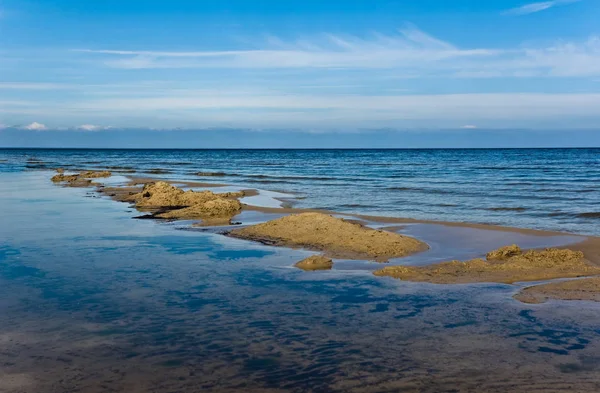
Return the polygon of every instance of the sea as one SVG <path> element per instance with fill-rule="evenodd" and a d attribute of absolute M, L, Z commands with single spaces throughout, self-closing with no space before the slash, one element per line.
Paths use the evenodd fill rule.
<path fill-rule="evenodd" d="M 147 176 L 227 184 L 231 187 L 261 189 L 257 204 L 283 203 L 299 207 L 320 207 L 338 211 L 423 219 L 488 223 L 566 231 L 572 234 L 546 236 L 414 222 L 393 229 L 428 242 L 431 250 L 392 263 L 422 263 L 479 257 L 494 247 L 515 243 L 528 247 L 558 246 L 583 240 L 586 234 L 598 234 L 599 150 L 593 149 L 543 150 L 0 150 L 0 385 L 0 393 L 209 392 L 596 392 L 600 391 L 600 308 L 597 303 L 556 301 L 535 305 L 520 303 L 512 295 L 532 283 L 448 285 L 413 283 L 373 276 L 372 271 L 383 266 L 375 262 L 336 260 L 332 271 L 304 272 L 293 267 L 294 263 L 314 253 L 306 250 L 279 248 L 225 236 L 218 232 L 183 223 L 133 219 L 140 214 L 129 206 L 96 194 L 93 189 L 61 187 L 48 180 L 56 167 L 74 170 L 113 167 L 115 182 L 130 176 Z M 245 224 L 266 219 L 268 215 L 249 212 L 239 220 Z"/>
<path fill-rule="evenodd" d="M 116 173 L 229 184 L 291 194 L 294 207 L 326 209 L 340 212 L 441 221 L 479 223 L 567 232 L 600 236 L 600 149 L 466 149 L 354 150 L 164 150 L 0 149 L 0 172 L 23 171 L 59 167 L 78 169 L 109 168 Z M 197 176 L 199 172 L 209 173 L 216 176 Z"/>

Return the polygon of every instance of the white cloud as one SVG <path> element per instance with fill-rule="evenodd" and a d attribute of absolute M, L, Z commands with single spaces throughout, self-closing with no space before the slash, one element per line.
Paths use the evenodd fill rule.
<path fill-rule="evenodd" d="M 34 122 L 30 124 L 23 127 L 22 128 L 26 130 L 34 130 L 38 131 L 45 130 L 48 128 L 45 125 L 37 122 Z"/>
<path fill-rule="evenodd" d="M 101 130 L 106 128 L 101 126 L 89 124 L 84 124 L 77 127 L 75 127 L 79 130 L 88 131 L 96 131 Z"/>
<path fill-rule="evenodd" d="M 109 118 L 121 118 L 128 117 L 146 120 L 148 127 L 154 122 L 161 121 L 171 124 L 195 124 L 203 126 L 230 126 L 245 127 L 249 126 L 282 127 L 292 124 L 315 127 L 336 125 L 341 126 L 399 126 L 419 123 L 428 127 L 445 127 L 448 123 L 477 124 L 482 128 L 494 124 L 511 124 L 524 127 L 533 122 L 550 122 L 554 119 L 596 119 L 589 123 L 595 125 L 599 117 L 597 110 L 600 105 L 600 94 L 449 94 L 440 95 L 359 96 L 355 95 L 300 95 L 214 96 L 210 95 L 193 97 L 164 96 L 148 98 L 131 98 L 89 101 L 74 105 L 71 109 L 90 117 L 105 116 Z"/>
<path fill-rule="evenodd" d="M 583 0 L 554 0 L 552 1 L 548 1 L 532 3 L 526 4 L 522 6 L 508 10 L 504 14 L 515 15 L 525 15 L 535 13 L 549 9 L 560 5 L 564 5 L 579 2 Z"/>
<path fill-rule="evenodd" d="M 464 129 L 475 129 L 479 128 L 475 125 L 465 125 L 460 128 Z"/>

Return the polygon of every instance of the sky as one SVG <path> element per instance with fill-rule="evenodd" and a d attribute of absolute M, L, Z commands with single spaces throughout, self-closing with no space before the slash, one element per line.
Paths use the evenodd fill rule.
<path fill-rule="evenodd" d="M 593 137 L 600 128 L 600 4 L 598 0 L 555 0 L 536 2 L 513 0 L 285 0 L 169 0 L 0 0 L 0 145 L 14 145 L 16 139 L 33 146 L 43 131 L 64 131 L 53 137 L 58 144 L 82 133 L 100 133 L 113 140 L 117 134 L 139 138 L 140 131 L 163 131 L 164 140 L 176 136 L 185 147 L 184 129 L 210 133 L 236 130 L 272 133 L 291 142 L 297 133 L 313 136 L 330 133 L 342 143 L 344 134 L 371 141 L 375 132 L 452 134 L 467 144 L 471 137 L 515 129 L 539 139 L 541 130 L 559 141 L 574 130 Z M 90 144 L 102 138 L 88 136 Z"/>

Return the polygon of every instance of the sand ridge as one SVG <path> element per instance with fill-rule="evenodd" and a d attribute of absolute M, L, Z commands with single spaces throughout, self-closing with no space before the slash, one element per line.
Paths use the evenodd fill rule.
<path fill-rule="evenodd" d="M 595 275 L 600 274 L 600 267 L 594 265 L 585 259 L 583 252 L 564 249 L 547 249 L 540 251 L 531 250 L 524 252 L 516 245 L 512 245 L 488 253 L 487 259 L 475 259 L 464 262 L 458 261 L 446 262 L 422 267 L 402 266 L 387 267 L 373 272 L 377 276 L 386 276 L 408 281 L 427 282 L 441 284 L 473 283 L 482 282 L 512 283 L 524 281 L 537 281 L 561 278 L 570 278 Z"/>
<path fill-rule="evenodd" d="M 326 256 L 353 259 L 366 259 L 384 262 L 392 258 L 402 257 L 428 249 L 426 244 L 413 238 L 386 231 L 375 230 L 356 223 L 326 214 L 308 213 L 294 214 L 260 224 L 231 231 L 229 235 L 234 237 L 257 241 L 279 246 L 292 247 L 298 247 L 323 251 Z"/>

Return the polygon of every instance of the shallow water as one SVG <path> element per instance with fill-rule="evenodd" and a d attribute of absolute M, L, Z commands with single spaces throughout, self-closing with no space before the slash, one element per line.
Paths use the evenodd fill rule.
<path fill-rule="evenodd" d="M 499 284 L 440 286 L 377 278 L 364 270 L 338 270 L 308 274 L 290 267 L 309 252 L 268 247 L 207 232 L 177 230 L 177 225 L 130 219 L 136 214 L 123 204 L 95 197 L 87 190 L 52 186 L 45 172 L 0 173 L 0 201 L 5 208 L 0 229 L 0 392 L 111 392 L 288 391 L 297 392 L 474 391 L 576 391 L 597 392 L 600 388 L 600 310 L 595 303 L 555 302 L 533 306 L 511 300 L 518 287 Z M 504 233 L 453 232 L 457 238 L 478 240 L 478 244 L 465 251 L 458 242 L 455 248 L 466 254 L 480 253 L 481 243 L 507 240 Z M 406 226 L 403 231 L 428 231 L 429 241 L 447 241 L 439 232 L 447 227 Z M 533 238 L 528 241 L 564 242 L 569 238 Z M 261 216 L 251 212 L 244 219 L 261 220 Z"/>
<path fill-rule="evenodd" d="M 0 172 L 61 166 L 68 168 L 114 167 L 116 171 L 136 171 L 136 174 L 231 184 L 267 190 L 291 192 L 306 199 L 297 200 L 297 207 L 327 208 L 337 211 L 444 221 L 490 223 L 509 226 L 564 231 L 582 234 L 600 234 L 600 149 L 533 149 L 463 150 L 459 149 L 437 150 L 50 150 L 0 150 L 0 168 Z M 200 172 L 222 172 L 226 176 L 212 177 L 198 177 L 193 174 Z M 167 171 L 159 175 L 148 174 L 153 168 Z M 32 157 L 45 163 L 27 162 Z"/>

